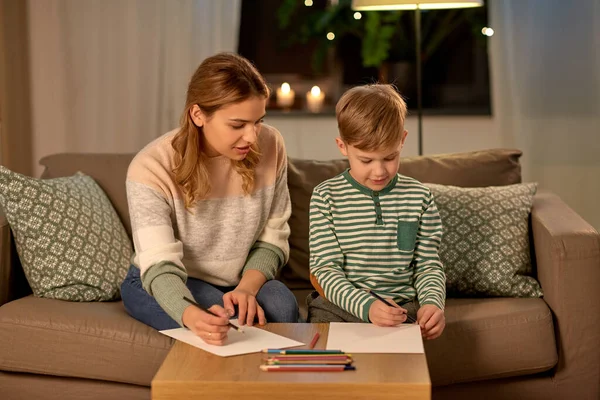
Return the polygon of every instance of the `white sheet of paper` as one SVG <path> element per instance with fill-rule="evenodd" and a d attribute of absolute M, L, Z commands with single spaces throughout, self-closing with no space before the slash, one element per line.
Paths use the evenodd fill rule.
<path fill-rule="evenodd" d="M 368 323 L 330 323 L 329 332 L 327 342 L 327 349 L 334 350 L 342 350 L 348 353 L 424 353 L 424 348 L 419 325 L 413 324 L 404 324 L 394 327 L 381 327 Z"/>
<path fill-rule="evenodd" d="M 206 343 L 187 328 L 180 328 L 158 331 L 161 333 L 219 356 L 225 357 L 243 354 L 258 352 L 268 348 L 288 348 L 306 344 L 254 327 L 243 326 L 244 334 L 232 329 L 228 330 L 228 338 L 226 342 L 223 346 L 219 346 L 211 345 Z M 238 325 L 237 319 L 232 319 L 231 323 Z"/>

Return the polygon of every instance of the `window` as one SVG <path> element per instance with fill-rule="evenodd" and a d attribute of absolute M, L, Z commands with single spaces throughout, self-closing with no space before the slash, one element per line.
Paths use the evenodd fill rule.
<path fill-rule="evenodd" d="M 379 81 L 394 83 L 407 101 L 409 109 L 417 109 L 416 87 L 414 11 L 362 12 L 360 18 L 350 7 L 351 0 L 313 0 L 310 8 L 301 0 L 242 0 L 239 53 L 252 60 L 274 88 L 285 81 L 302 93 L 314 84 L 324 88 L 330 110 L 342 93 L 352 86 Z M 421 11 L 423 109 L 426 114 L 491 114 L 487 46 L 487 37 L 481 31 L 487 24 L 487 6 L 467 9 Z M 296 109 L 303 109 L 303 97 L 296 93 Z M 329 32 L 336 36 L 333 40 L 326 39 Z"/>

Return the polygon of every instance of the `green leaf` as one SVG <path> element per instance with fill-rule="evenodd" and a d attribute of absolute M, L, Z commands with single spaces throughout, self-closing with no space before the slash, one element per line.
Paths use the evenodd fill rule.
<path fill-rule="evenodd" d="M 317 46 L 313 54 L 311 61 L 311 66 L 315 72 L 323 72 L 324 63 L 328 52 L 331 46 L 331 41 L 321 41 Z"/>
<path fill-rule="evenodd" d="M 280 29 L 284 29 L 288 27 L 290 23 L 292 17 L 296 10 L 299 1 L 295 0 L 283 0 L 280 6 L 277 11 L 278 25 Z"/>
<path fill-rule="evenodd" d="M 366 14 L 365 31 L 361 51 L 363 66 L 368 67 L 377 67 L 388 58 L 392 38 L 395 32 L 395 27 L 388 25 L 382 25 L 380 14 L 375 12 L 371 12 Z"/>

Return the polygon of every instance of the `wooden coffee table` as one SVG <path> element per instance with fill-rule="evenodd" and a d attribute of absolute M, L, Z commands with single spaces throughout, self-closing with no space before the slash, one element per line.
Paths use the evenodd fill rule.
<path fill-rule="evenodd" d="M 431 386 L 425 354 L 353 354 L 356 371 L 334 372 L 264 372 L 258 369 L 264 354 L 258 353 L 228 357 L 217 356 L 177 340 L 151 383 L 152 400 L 211 399 L 269 399 L 303 400 L 338 399 L 390 399 L 419 400 L 431 398 Z M 275 323 L 266 325 L 264 329 L 308 344 L 317 331 L 321 336 L 315 348 L 325 348 L 329 328 L 329 324 L 280 324 Z"/>

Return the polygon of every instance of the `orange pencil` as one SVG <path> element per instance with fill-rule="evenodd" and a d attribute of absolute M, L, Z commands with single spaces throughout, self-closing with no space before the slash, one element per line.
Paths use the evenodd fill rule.
<path fill-rule="evenodd" d="M 320 335 L 317 331 L 314 336 L 311 342 L 310 343 L 309 347 L 310 349 L 314 349 L 314 347 L 316 344 L 320 336 Z"/>

